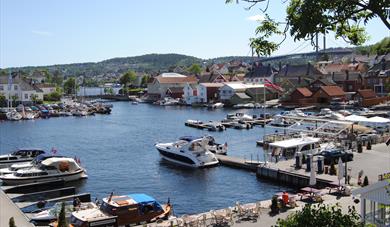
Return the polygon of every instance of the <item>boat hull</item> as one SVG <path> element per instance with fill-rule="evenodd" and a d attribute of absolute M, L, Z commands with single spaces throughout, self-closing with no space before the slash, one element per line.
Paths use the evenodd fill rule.
<path fill-rule="evenodd" d="M 9 178 L 5 176 L 0 176 L 0 180 L 2 180 L 3 184 L 8 185 L 14 185 L 25 184 L 41 182 L 53 181 L 57 180 L 70 181 L 74 181 L 82 179 L 87 177 L 83 170 L 74 173 L 64 174 L 58 175 L 60 174 L 57 174 L 52 176 L 36 177 L 19 177 Z"/>
<path fill-rule="evenodd" d="M 218 160 L 205 163 L 202 163 L 198 161 L 195 161 L 187 157 L 175 154 L 175 153 L 167 151 L 163 149 L 159 148 L 156 149 L 159 151 L 161 158 L 167 161 L 175 164 L 192 168 L 204 168 L 211 167 L 215 166 L 219 164 Z"/>

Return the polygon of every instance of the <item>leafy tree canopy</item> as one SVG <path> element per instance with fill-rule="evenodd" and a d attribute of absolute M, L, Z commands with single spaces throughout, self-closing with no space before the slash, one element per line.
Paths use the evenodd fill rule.
<path fill-rule="evenodd" d="M 347 42 L 354 45 L 360 45 L 367 41 L 369 37 L 365 31 L 364 25 L 369 21 L 376 17 L 380 19 L 386 27 L 390 30 L 390 0 L 368 0 L 366 1 L 356 0 L 290 0 L 285 3 L 287 3 L 287 15 L 284 22 L 278 22 L 266 15 L 265 19 L 262 21 L 256 30 L 256 37 L 249 40 L 251 47 L 255 49 L 257 54 L 261 56 L 268 56 L 278 48 L 281 43 L 277 43 L 268 39 L 273 35 L 284 35 L 285 38 L 288 33 L 296 40 L 311 40 L 313 44 L 317 33 L 327 33 L 332 30 L 337 38 L 341 37 Z M 252 5 L 247 8 L 250 9 L 259 3 L 265 3 L 265 9 L 260 9 L 264 13 L 268 10 L 269 0 L 240 0 L 242 1 Z M 239 0 L 225 0 L 226 3 L 239 2 Z M 281 24 L 285 26 L 283 30 L 280 29 Z"/>
<path fill-rule="evenodd" d="M 121 76 L 119 82 L 124 85 L 127 86 L 127 84 L 132 83 L 134 83 L 137 77 L 136 78 L 136 73 L 133 71 L 129 71 L 127 72 Z"/>
<path fill-rule="evenodd" d="M 196 75 L 200 75 L 200 74 L 202 71 L 202 69 L 200 65 L 198 64 L 193 64 L 188 68 L 188 72 L 189 72 Z"/>
<path fill-rule="evenodd" d="M 313 205 L 307 204 L 302 210 L 295 213 L 291 214 L 285 219 L 278 219 L 277 226 L 284 227 L 290 227 L 313 226 L 331 227 L 338 226 L 361 227 L 365 226 L 360 222 L 360 216 L 356 211 L 354 207 L 349 207 L 349 212 L 346 214 L 342 213 L 342 209 L 338 204 L 333 206 L 323 204 L 317 205 Z"/>
<path fill-rule="evenodd" d="M 71 77 L 67 79 L 64 83 L 64 90 L 65 94 L 75 94 L 79 87 L 76 82 L 76 81 L 75 77 Z"/>

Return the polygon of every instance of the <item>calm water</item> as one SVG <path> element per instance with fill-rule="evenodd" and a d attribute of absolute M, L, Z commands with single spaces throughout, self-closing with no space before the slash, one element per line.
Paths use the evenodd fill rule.
<path fill-rule="evenodd" d="M 89 178 L 80 184 L 79 192 L 90 192 L 93 197 L 103 198 L 113 191 L 117 194 L 135 193 L 140 192 L 149 194 L 164 203 L 169 196 L 174 206 L 176 214 L 194 213 L 231 206 L 237 201 L 246 202 L 268 199 L 277 191 L 284 190 L 281 186 L 273 185 L 256 179 L 255 174 L 240 170 L 221 166 L 213 168 L 197 170 L 185 169 L 163 162 L 154 146 L 155 142 L 171 142 L 184 135 L 197 135 L 212 134 L 220 142 L 227 142 L 229 148 L 228 155 L 250 158 L 251 154 L 254 159 L 264 157 L 260 148 L 256 146 L 255 141 L 263 135 L 263 128 L 259 127 L 249 130 L 241 130 L 229 129 L 223 132 L 209 132 L 183 126 L 186 119 L 213 120 L 220 120 L 233 110 L 221 110 L 209 111 L 205 109 L 192 109 L 188 107 L 163 107 L 145 104 L 133 105 L 127 102 L 116 102 L 111 115 L 99 115 L 80 118 L 73 117 L 63 118 L 41 119 L 32 121 L 10 122 L 0 122 L 0 153 L 6 153 L 18 147 L 38 147 L 49 150 L 53 147 L 57 148 L 59 154 L 80 157 L 83 166 L 87 169 Z M 240 110 L 252 114 L 259 114 L 260 110 Z"/>

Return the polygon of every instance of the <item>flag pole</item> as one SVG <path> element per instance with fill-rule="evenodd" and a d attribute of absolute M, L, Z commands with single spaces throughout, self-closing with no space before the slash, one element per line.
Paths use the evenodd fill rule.
<path fill-rule="evenodd" d="M 265 88 L 266 90 L 265 81 L 265 76 L 264 74 L 263 87 L 263 101 L 264 99 L 263 104 L 263 148 L 264 160 L 265 164 L 267 164 L 267 159 L 266 150 L 264 148 L 265 148 L 264 144 L 265 145 L 266 126 L 266 117 L 265 113 L 266 99 L 266 92 Z"/>

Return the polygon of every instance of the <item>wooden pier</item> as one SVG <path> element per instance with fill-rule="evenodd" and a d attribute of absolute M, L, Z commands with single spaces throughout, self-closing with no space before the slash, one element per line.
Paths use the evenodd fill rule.
<path fill-rule="evenodd" d="M 255 172 L 257 171 L 257 168 L 260 163 L 254 160 L 253 161 L 230 156 L 216 154 L 216 156 L 222 166 L 223 165 L 230 167 L 243 169 Z"/>

